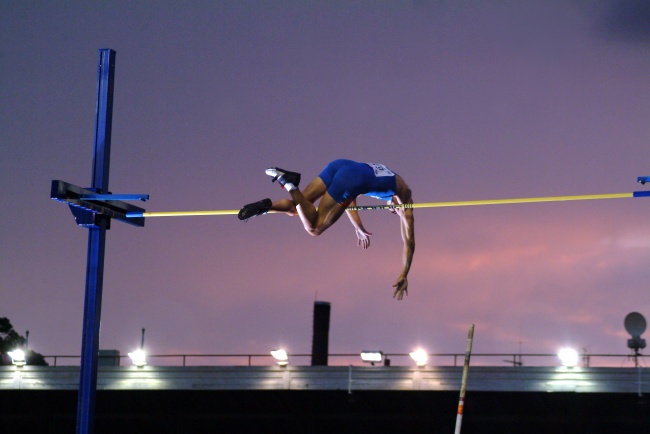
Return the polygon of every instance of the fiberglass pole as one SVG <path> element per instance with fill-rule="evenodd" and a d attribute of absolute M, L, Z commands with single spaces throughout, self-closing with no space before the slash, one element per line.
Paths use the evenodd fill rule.
<path fill-rule="evenodd" d="M 469 329 L 467 347 L 465 355 L 464 367 L 463 371 L 459 402 L 458 406 L 456 424 L 455 430 L 455 434 L 460 434 L 463 414 L 464 403 L 468 371 L 470 360 L 473 339 L 474 329 L 474 324 L 472 324 Z"/>

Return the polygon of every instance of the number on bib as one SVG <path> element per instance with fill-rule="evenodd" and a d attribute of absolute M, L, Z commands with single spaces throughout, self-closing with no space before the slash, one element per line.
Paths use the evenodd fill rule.
<path fill-rule="evenodd" d="M 376 177 L 392 176 L 396 175 L 384 165 L 383 164 L 375 163 L 365 163 L 368 165 L 372 168 Z"/>

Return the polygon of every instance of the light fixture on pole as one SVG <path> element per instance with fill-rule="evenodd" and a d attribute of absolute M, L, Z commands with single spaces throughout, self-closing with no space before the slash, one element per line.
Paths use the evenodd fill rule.
<path fill-rule="evenodd" d="M 360 354 L 361 358 L 364 363 L 370 363 L 372 367 L 373 366 L 377 363 L 381 363 L 384 359 L 384 355 L 382 351 L 363 350 Z"/>
<path fill-rule="evenodd" d="M 270 352 L 272 356 L 280 367 L 285 367 L 289 364 L 288 353 L 283 349 L 276 349 L 278 350 L 273 350 Z"/>

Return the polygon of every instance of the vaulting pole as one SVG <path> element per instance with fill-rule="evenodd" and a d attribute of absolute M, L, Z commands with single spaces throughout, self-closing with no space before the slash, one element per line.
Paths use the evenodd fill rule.
<path fill-rule="evenodd" d="M 591 200 L 616 199 L 643 197 L 650 197 L 650 191 L 639 191 L 639 192 L 585 195 L 520 198 L 501 199 L 479 200 L 447 202 L 433 202 L 397 205 L 357 206 L 346 208 L 349 210 L 380 210 L 402 208 L 432 208 L 489 205 L 510 204 L 574 201 Z M 238 214 L 239 210 L 201 210 L 199 211 L 182 211 L 127 213 L 126 216 L 130 218 L 155 217 L 196 216 L 229 215 L 234 215 Z M 274 213 L 273 210 L 268 213 Z"/>
<path fill-rule="evenodd" d="M 455 434 L 460 434 L 461 430 L 462 420 L 463 414 L 466 389 L 467 378 L 470 360 L 473 339 L 474 329 L 474 324 L 472 324 L 469 329 L 467 346 L 465 356 L 464 366 L 463 370 L 461 386 L 460 395 L 457 413 L 456 425 L 455 430 Z"/>

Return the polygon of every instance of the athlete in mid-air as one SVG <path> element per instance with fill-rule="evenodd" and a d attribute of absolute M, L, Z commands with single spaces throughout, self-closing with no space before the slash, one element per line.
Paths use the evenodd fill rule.
<path fill-rule="evenodd" d="M 292 198 L 273 201 L 266 199 L 246 205 L 240 211 L 238 216 L 241 221 L 272 211 L 285 213 L 293 216 L 298 215 L 306 231 L 313 236 L 318 236 L 333 224 L 346 212 L 355 229 L 358 240 L 358 245 L 365 249 L 369 247 L 371 233 L 365 229 L 356 210 L 347 210 L 347 206 L 356 206 L 356 198 L 360 195 L 365 195 L 386 201 L 390 204 L 413 204 L 411 190 L 402 178 L 382 164 L 372 163 L 359 163 L 351 160 L 339 159 L 328 164 L 318 177 L 312 180 L 302 192 L 298 188 L 301 177 L 300 173 L 292 172 L 276 167 L 268 168 L 265 173 L 270 176 L 289 192 Z M 413 208 L 396 208 L 391 210 L 400 217 L 401 235 L 404 243 L 402 265 L 402 270 L 394 285 L 395 289 L 393 297 L 402 300 L 404 295 L 408 295 L 408 282 L 407 278 L 411 265 L 415 248 Z M 313 205 L 320 198 L 318 209 Z"/>

